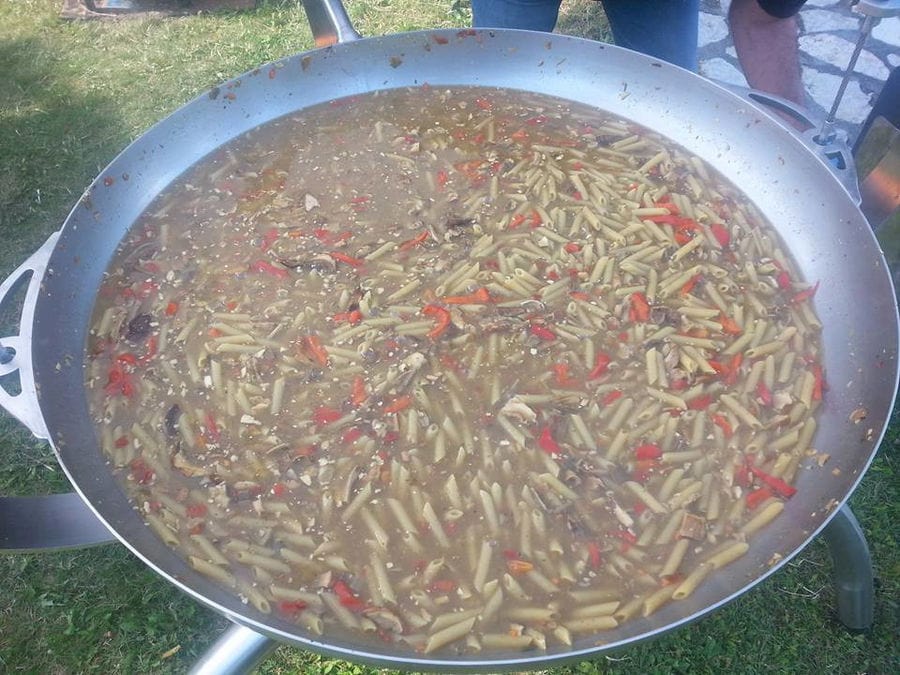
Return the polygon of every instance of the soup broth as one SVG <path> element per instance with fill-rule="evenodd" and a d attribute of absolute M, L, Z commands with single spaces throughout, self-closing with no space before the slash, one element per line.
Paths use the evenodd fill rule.
<path fill-rule="evenodd" d="M 810 303 L 816 287 L 804 283 L 774 231 L 736 190 L 701 161 L 652 132 L 583 105 L 521 92 L 476 88 L 432 89 L 425 86 L 336 101 L 271 122 L 218 150 L 167 188 L 133 227 L 107 271 L 91 326 L 86 380 L 102 448 L 147 524 L 195 568 L 259 609 L 295 622 L 312 634 L 365 635 L 413 652 L 451 654 L 554 648 L 601 632 L 680 600 L 748 550 L 757 531 L 779 515 L 810 446 L 823 387 L 818 321 Z"/>

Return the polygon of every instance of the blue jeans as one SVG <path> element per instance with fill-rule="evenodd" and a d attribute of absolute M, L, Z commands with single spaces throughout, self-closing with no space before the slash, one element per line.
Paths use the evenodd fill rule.
<path fill-rule="evenodd" d="M 661 59 L 690 70 L 696 70 L 699 11 L 699 0 L 602 0 L 616 44 Z M 511 28 L 550 32 L 555 28 L 561 0 L 472 0 L 473 26 L 480 28 Z"/>

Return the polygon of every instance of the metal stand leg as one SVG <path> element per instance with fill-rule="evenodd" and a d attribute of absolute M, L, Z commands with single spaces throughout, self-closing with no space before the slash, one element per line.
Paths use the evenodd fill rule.
<path fill-rule="evenodd" d="M 841 508 L 823 531 L 823 535 L 828 544 L 833 562 L 838 617 L 848 629 L 861 631 L 871 627 L 874 620 L 874 588 L 872 564 L 865 536 L 857 520 L 847 505 Z"/>
<path fill-rule="evenodd" d="M 277 642 L 246 627 L 235 624 L 228 628 L 216 642 L 211 646 L 190 671 L 190 675 L 243 675 L 250 672 L 268 656 L 277 646 Z"/>

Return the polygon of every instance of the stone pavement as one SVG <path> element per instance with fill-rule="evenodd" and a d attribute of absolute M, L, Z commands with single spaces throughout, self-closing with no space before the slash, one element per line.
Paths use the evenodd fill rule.
<path fill-rule="evenodd" d="M 808 0 L 799 15 L 801 28 L 799 42 L 803 80 L 807 94 L 807 109 L 822 121 L 832 106 L 837 90 L 858 38 L 862 16 L 852 10 L 849 0 Z M 847 132 L 852 143 L 861 124 L 866 118 L 877 95 L 892 69 L 900 66 L 900 16 L 881 20 L 867 40 L 837 113 L 837 126 Z M 731 0 L 702 0 L 699 31 L 699 72 L 705 76 L 721 83 L 746 87 L 747 83 L 740 69 L 726 23 L 727 10 Z"/>

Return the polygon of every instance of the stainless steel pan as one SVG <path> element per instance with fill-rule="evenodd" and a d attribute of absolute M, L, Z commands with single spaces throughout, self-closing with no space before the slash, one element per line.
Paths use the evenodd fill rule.
<path fill-rule="evenodd" d="M 858 483 L 876 451 L 892 409 L 897 385 L 898 320 L 896 300 L 886 263 L 867 224 L 849 193 L 831 174 L 824 160 L 754 105 L 693 74 L 630 51 L 572 37 L 517 31 L 425 31 L 358 40 L 340 6 L 313 0 L 307 4 L 318 43 L 344 41 L 260 67 L 201 96 L 156 125 L 123 151 L 93 182 L 56 234 L 0 288 L 5 294 L 18 278 L 33 273 L 20 332 L 8 341 L 17 351 L 3 372 L 18 369 L 24 386 L 20 397 L 0 397 L 0 403 L 38 436 L 48 438 L 73 486 L 101 522 L 153 569 L 200 601 L 259 633 L 327 654 L 384 665 L 446 670 L 491 670 L 542 666 L 555 661 L 581 658 L 646 638 L 690 621 L 746 591 L 797 553 L 820 531 Z M 807 279 L 822 281 L 815 303 L 824 324 L 825 364 L 829 385 L 815 446 L 832 457 L 827 470 L 802 471 L 797 483 L 799 491 L 776 522 L 758 536 L 749 554 L 723 571 L 687 600 L 672 603 L 650 618 L 634 621 L 601 637 L 587 636 L 569 649 L 552 648 L 545 653 L 507 654 L 448 660 L 397 655 L 384 646 L 309 636 L 297 627 L 251 609 L 194 572 L 145 527 L 106 468 L 89 415 L 83 384 L 84 346 L 94 300 L 105 269 L 121 239 L 154 197 L 184 170 L 232 138 L 270 120 L 318 103 L 386 88 L 425 86 L 463 85 L 514 88 L 558 96 L 602 108 L 658 131 L 698 155 L 741 188 L 778 229 Z M 851 414 L 862 407 L 867 419 L 856 423 Z"/>

